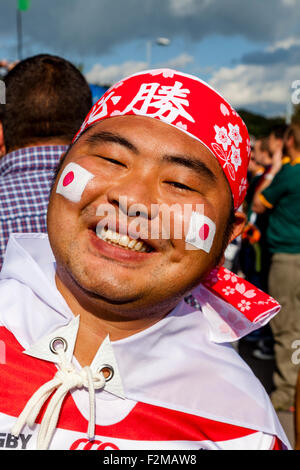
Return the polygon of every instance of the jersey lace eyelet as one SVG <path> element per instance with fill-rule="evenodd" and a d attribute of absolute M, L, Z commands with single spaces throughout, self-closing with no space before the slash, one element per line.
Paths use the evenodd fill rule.
<path fill-rule="evenodd" d="M 107 364 L 103 364 L 98 370 L 98 373 L 102 373 L 103 374 L 106 381 L 106 382 L 110 381 L 113 377 L 114 375 L 114 371 L 113 367 Z"/>
<path fill-rule="evenodd" d="M 63 348 L 64 352 L 66 352 L 68 347 L 67 341 L 64 338 L 60 337 L 56 337 L 52 339 L 49 345 L 50 350 L 55 354 L 58 354 L 57 348 Z"/>

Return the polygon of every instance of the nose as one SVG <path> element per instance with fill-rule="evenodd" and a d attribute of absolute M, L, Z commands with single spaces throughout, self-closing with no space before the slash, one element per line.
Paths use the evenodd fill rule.
<path fill-rule="evenodd" d="M 134 174 L 136 175 L 129 175 L 109 188 L 107 195 L 108 202 L 119 209 L 123 214 L 129 217 L 142 217 L 148 220 L 151 220 L 157 216 L 158 212 L 158 208 L 156 192 L 153 175 L 144 176 L 146 175 Z"/>

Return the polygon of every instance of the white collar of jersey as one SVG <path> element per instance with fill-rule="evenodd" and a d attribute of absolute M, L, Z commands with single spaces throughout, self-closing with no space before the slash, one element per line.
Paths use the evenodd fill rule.
<path fill-rule="evenodd" d="M 222 308 L 222 303 L 213 303 L 204 287 L 197 291 L 197 299 L 201 301 L 202 313 L 182 300 L 170 314 L 148 329 L 124 339 L 110 343 L 107 338 L 110 359 L 103 353 L 104 347 L 102 344 L 93 361 L 98 366 L 104 362 L 114 361 L 116 372 L 114 390 L 107 386 L 106 390 L 128 399 L 168 408 L 203 417 L 276 435 L 289 447 L 288 442 L 267 395 L 262 386 L 233 348 L 220 333 L 224 330 L 224 319 L 219 316 L 214 307 Z M 1 276 L 3 280 L 0 285 L 0 322 L 10 330 L 26 350 L 26 354 L 41 352 L 35 343 L 46 337 L 47 356 L 49 352 L 49 332 L 52 339 L 57 336 L 57 330 L 68 325 L 73 338 L 77 332 L 74 317 L 63 298 L 56 289 L 54 276 L 55 272 L 54 258 L 46 235 L 38 234 L 11 236 Z M 1 294 L 2 287 L 7 295 L 16 300 L 7 308 L 3 308 L 1 301 L 5 296 Z M 22 308 L 20 308 L 20 298 L 22 294 Z"/>
<path fill-rule="evenodd" d="M 61 343 L 65 353 L 65 359 L 71 363 L 73 358 L 73 354 L 79 326 L 80 317 L 78 316 L 70 321 L 68 325 L 62 327 L 43 337 L 23 352 L 27 355 L 51 362 L 56 363 L 58 362 L 58 356 L 55 350 L 55 342 Z M 118 368 L 117 362 L 115 358 L 112 346 L 108 335 L 102 343 L 97 352 L 90 366 L 91 372 L 95 374 L 104 369 L 108 369 L 110 371 L 109 380 L 107 380 L 105 385 L 104 390 L 120 398 L 125 398 L 121 377 Z"/>

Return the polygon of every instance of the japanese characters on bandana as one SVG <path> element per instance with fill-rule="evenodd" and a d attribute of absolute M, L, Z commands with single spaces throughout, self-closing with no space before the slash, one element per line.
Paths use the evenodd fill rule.
<path fill-rule="evenodd" d="M 207 147 L 218 160 L 228 180 L 232 192 L 235 210 L 239 208 L 245 196 L 247 188 L 247 169 L 249 161 L 249 137 L 247 129 L 243 121 L 233 108 L 228 104 L 222 96 L 207 84 L 196 77 L 169 69 L 158 69 L 138 73 L 124 79 L 109 89 L 90 111 L 73 141 L 74 143 L 83 131 L 95 123 L 107 118 L 123 115 L 141 115 L 157 119 L 176 127 L 199 141 Z"/>

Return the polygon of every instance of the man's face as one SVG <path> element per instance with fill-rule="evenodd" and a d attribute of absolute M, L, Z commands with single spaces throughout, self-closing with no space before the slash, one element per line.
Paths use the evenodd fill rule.
<path fill-rule="evenodd" d="M 229 186 L 217 159 L 199 142 L 173 127 L 155 119 L 139 116 L 120 116 L 101 121 L 84 133 L 70 151 L 63 165 L 51 195 L 48 216 L 48 229 L 50 242 L 59 267 L 87 296 L 91 295 L 101 305 L 115 305 L 118 312 L 146 311 L 179 298 L 200 282 L 202 277 L 214 267 L 222 249 L 231 203 Z M 204 213 L 216 226 L 216 233 L 209 253 L 198 249 L 186 249 L 184 230 L 181 239 L 175 231 L 172 215 L 169 237 L 164 236 L 160 225 L 159 234 L 151 235 L 154 223 L 162 217 L 158 207 L 168 207 L 176 207 L 176 224 L 184 226 L 184 209 L 203 207 Z M 56 192 L 57 183 L 63 170 L 71 162 L 77 164 L 95 176 L 87 185 L 79 202 L 73 202 Z M 139 238 L 142 242 L 140 250 L 119 245 L 113 242 L 114 232 L 105 242 L 105 229 L 114 212 L 116 216 L 115 232 L 125 234 L 137 219 L 143 222 Z M 102 207 L 111 209 L 109 217 Z M 98 236 L 103 228 L 102 239 Z"/>
<path fill-rule="evenodd" d="M 255 150 L 254 152 L 254 147 L 251 147 L 250 158 L 249 162 L 248 169 L 250 172 L 254 172 L 256 171 L 258 166 L 258 162 L 256 161 Z"/>
<path fill-rule="evenodd" d="M 281 152 L 285 153 L 286 149 L 284 147 L 286 139 L 286 137 L 281 138 L 276 136 L 274 132 L 271 132 L 270 136 L 269 134 L 268 144 L 272 155 L 280 151 Z"/>
<path fill-rule="evenodd" d="M 261 141 L 259 140 L 257 140 L 254 145 L 254 151 L 255 159 L 258 164 L 263 165 L 264 163 L 264 158 L 263 154 L 261 150 Z"/>
<path fill-rule="evenodd" d="M 282 142 L 280 142 L 280 139 L 276 139 L 274 132 L 273 134 L 272 132 L 269 136 L 268 142 L 271 153 L 273 154 L 277 151 L 282 147 Z"/>

